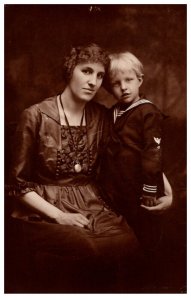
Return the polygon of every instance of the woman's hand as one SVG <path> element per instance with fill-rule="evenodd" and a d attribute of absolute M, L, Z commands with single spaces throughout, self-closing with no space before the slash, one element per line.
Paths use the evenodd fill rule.
<path fill-rule="evenodd" d="M 56 217 L 54 217 L 55 222 L 58 224 L 68 225 L 75 226 L 83 227 L 88 225 L 89 221 L 86 217 L 79 213 L 65 213 L 61 211 L 58 211 L 58 213 Z"/>
<path fill-rule="evenodd" d="M 82 227 L 86 226 L 89 222 L 89 221 L 86 217 L 79 213 L 65 213 L 58 208 L 53 205 L 45 200 L 35 192 L 33 191 L 27 193 L 20 199 L 23 203 L 34 211 L 49 218 L 50 219 L 59 224 L 77 226 Z"/>
<path fill-rule="evenodd" d="M 141 208 L 142 207 L 148 211 L 151 211 L 153 213 L 159 214 L 164 212 L 165 211 L 171 206 L 173 197 L 172 192 L 172 190 L 169 182 L 164 173 L 163 174 L 164 186 L 164 190 L 165 196 L 159 198 L 155 200 L 155 206 L 149 206 L 151 207 L 141 204 Z"/>

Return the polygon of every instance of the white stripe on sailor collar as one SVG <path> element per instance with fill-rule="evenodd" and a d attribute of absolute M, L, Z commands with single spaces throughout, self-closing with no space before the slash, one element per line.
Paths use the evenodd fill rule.
<path fill-rule="evenodd" d="M 150 101 L 145 99 L 141 99 L 137 101 L 131 105 L 125 110 L 121 110 L 117 107 L 115 108 L 113 113 L 114 119 L 114 124 L 116 121 L 117 117 L 118 117 L 122 116 L 125 112 L 135 107 L 145 103 L 149 103 L 154 104 Z"/>

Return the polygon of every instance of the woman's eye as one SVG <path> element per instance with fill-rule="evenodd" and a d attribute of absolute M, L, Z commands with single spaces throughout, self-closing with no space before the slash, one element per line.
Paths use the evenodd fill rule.
<path fill-rule="evenodd" d="M 87 75 L 91 74 L 92 73 L 91 70 L 87 69 L 82 70 L 83 73 Z"/>

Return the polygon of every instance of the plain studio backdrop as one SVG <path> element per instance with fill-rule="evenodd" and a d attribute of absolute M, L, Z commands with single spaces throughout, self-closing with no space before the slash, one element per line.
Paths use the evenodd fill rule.
<path fill-rule="evenodd" d="M 186 291 L 186 52 L 187 8 L 186 4 L 162 5 L 157 4 L 131 5 L 65 5 L 7 5 L 5 7 L 5 128 L 5 181 L 10 168 L 11 141 L 15 126 L 23 109 L 48 97 L 59 93 L 63 89 L 62 66 L 62 60 L 69 47 L 76 44 L 92 41 L 100 44 L 110 50 L 128 50 L 134 53 L 144 64 L 144 83 L 140 90 L 163 111 L 168 117 L 165 122 L 164 141 L 164 169 L 172 186 L 174 194 L 173 206 L 165 218 L 164 245 L 164 252 L 166 260 L 161 271 L 161 292 L 173 292 L 180 293 Z M 114 98 L 102 88 L 95 99 L 108 107 L 115 103 Z"/>

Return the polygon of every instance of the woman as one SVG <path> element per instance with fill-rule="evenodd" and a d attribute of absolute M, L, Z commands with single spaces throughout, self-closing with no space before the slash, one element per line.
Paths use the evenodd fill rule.
<path fill-rule="evenodd" d="M 132 263 L 139 253 L 139 246 L 135 235 L 122 216 L 116 214 L 105 204 L 100 195 L 99 188 L 96 183 L 96 179 L 99 162 L 99 157 L 104 147 L 108 128 L 106 110 L 103 106 L 91 101 L 100 87 L 108 64 L 107 54 L 97 45 L 92 44 L 85 47 L 77 47 L 72 49 L 69 55 L 65 58 L 64 71 L 66 85 L 62 93 L 30 107 L 23 112 L 16 133 L 15 156 L 12 174 L 14 185 L 13 192 L 17 201 L 17 207 L 12 215 L 19 225 L 29 250 L 33 256 L 42 291 L 57 291 L 81 292 L 94 291 L 101 292 L 104 288 L 108 292 L 112 292 L 113 284 L 110 279 L 114 281 L 123 273 L 123 266 L 129 271 Z"/>

